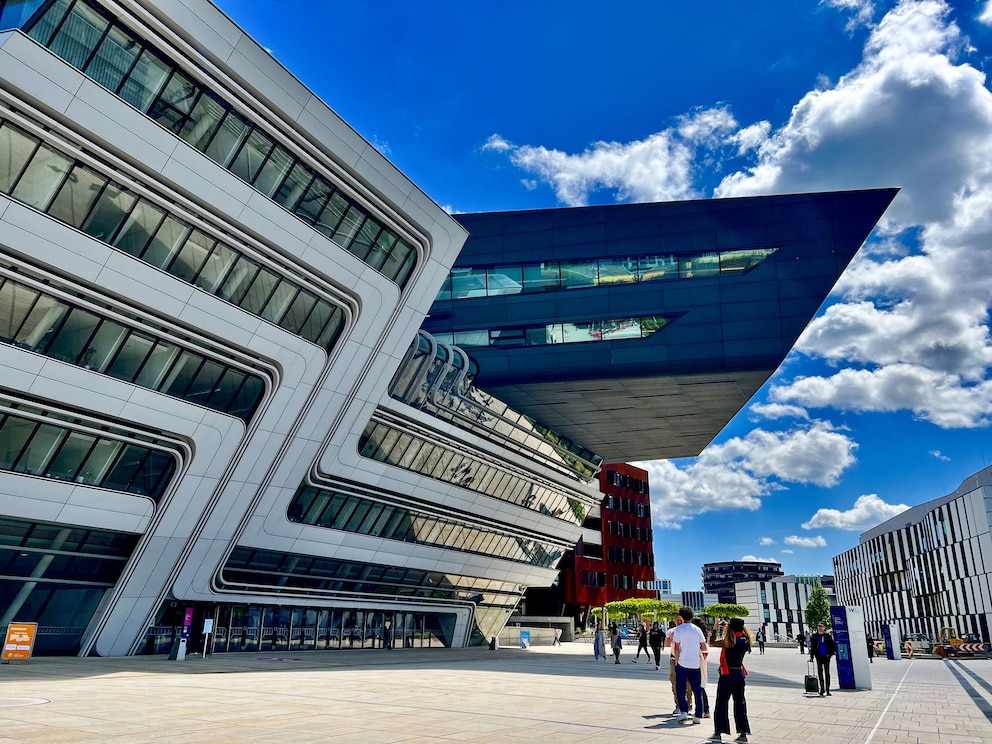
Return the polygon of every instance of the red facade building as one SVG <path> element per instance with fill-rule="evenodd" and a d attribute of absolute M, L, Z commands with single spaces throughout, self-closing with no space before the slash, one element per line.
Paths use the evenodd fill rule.
<path fill-rule="evenodd" d="M 646 584 L 654 580 L 654 557 L 648 472 L 628 464 L 605 465 L 598 477 L 603 497 L 598 517 L 594 512 L 585 521 L 586 536 L 578 542 L 574 551 L 565 558 L 561 581 L 566 605 L 577 609 L 576 616 L 585 620 L 589 609 L 603 606 L 607 602 L 636 597 L 653 598 L 654 592 Z M 596 533 L 600 543 L 594 543 L 591 533 Z"/>

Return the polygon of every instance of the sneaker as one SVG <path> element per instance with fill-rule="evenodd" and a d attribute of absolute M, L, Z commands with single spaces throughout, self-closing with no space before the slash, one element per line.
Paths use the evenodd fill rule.
<path fill-rule="evenodd" d="M 705 711 L 701 717 L 707 719 L 711 717 L 709 711 Z"/>
<path fill-rule="evenodd" d="M 714 742 L 722 742 L 722 735 L 719 733 L 715 732 L 709 737 L 709 741 Z"/>
<path fill-rule="evenodd" d="M 637 663 L 637 660 L 632 658 L 631 663 Z"/>
<path fill-rule="evenodd" d="M 740 743 L 745 743 L 748 741 L 747 736 L 746 734 L 741 734 L 733 741 Z"/>
<path fill-rule="evenodd" d="M 692 723 L 695 724 L 700 724 L 701 722 L 701 718 L 699 717 L 695 717 L 695 715 L 692 719 Z"/>
<path fill-rule="evenodd" d="M 676 717 L 676 721 L 680 723 L 685 721 L 688 720 L 688 714 L 684 712 L 679 712 L 678 716 Z"/>
<path fill-rule="evenodd" d="M 657 671 L 659 669 L 659 665 L 657 663 L 655 667 Z"/>
<path fill-rule="evenodd" d="M 672 715 L 679 715 L 681 711 L 680 710 L 677 706 L 673 711 Z"/>
<path fill-rule="evenodd" d="M 831 692 L 829 691 L 827 691 L 826 694 L 827 696 L 831 696 Z"/>

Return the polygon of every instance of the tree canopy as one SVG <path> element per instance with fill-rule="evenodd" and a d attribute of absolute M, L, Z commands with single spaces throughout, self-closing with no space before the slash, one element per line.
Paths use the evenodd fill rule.
<path fill-rule="evenodd" d="M 746 606 L 730 603 L 719 603 L 703 608 L 702 612 L 712 617 L 728 619 L 735 617 L 746 617 L 750 615 L 749 610 Z"/>
<path fill-rule="evenodd" d="M 805 614 L 805 620 L 807 628 L 811 629 L 815 629 L 818 623 L 823 623 L 829 628 L 831 624 L 830 606 L 827 594 L 823 586 L 818 584 L 811 591 L 808 598 Z"/>
<path fill-rule="evenodd" d="M 641 617 L 652 614 L 653 619 L 673 617 L 677 613 L 680 606 L 678 602 L 646 598 L 631 598 L 607 603 L 605 607 L 609 617 L 629 615 L 634 615 Z"/>

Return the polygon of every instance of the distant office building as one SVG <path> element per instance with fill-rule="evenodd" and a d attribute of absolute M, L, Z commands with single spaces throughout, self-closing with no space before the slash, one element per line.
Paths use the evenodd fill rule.
<path fill-rule="evenodd" d="M 783 574 L 781 564 L 775 562 L 757 561 L 730 561 L 722 562 L 706 563 L 702 568 L 703 591 L 717 594 L 721 603 L 736 603 L 735 585 L 740 582 L 766 581 Z"/>
<path fill-rule="evenodd" d="M 989 643 L 992 620 L 992 535 L 989 530 L 992 510 L 992 466 L 969 477 L 952 493 L 916 506 L 863 533 L 857 546 L 835 557 L 833 561 L 839 603 L 863 606 L 869 631 L 879 638 L 882 624 L 897 622 L 902 633 L 913 632 L 936 638 L 943 627 L 949 627 L 959 634 L 973 633 Z"/>
<path fill-rule="evenodd" d="M 673 585 L 671 579 L 658 579 L 648 582 L 647 588 L 651 590 L 656 598 L 664 598 L 668 599 L 673 593 Z"/>
<path fill-rule="evenodd" d="M 736 603 L 748 607 L 749 613 L 746 617 L 746 623 L 754 632 L 760 627 L 764 627 L 766 636 L 770 640 L 778 638 L 784 640 L 806 631 L 805 613 L 810 593 L 817 584 L 816 577 L 781 576 L 767 581 L 738 582 L 735 586 Z"/>

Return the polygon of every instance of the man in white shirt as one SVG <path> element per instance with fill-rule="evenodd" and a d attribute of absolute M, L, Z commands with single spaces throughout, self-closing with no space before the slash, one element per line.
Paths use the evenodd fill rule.
<path fill-rule="evenodd" d="M 694 613 L 690 607 L 682 606 L 676 619 L 676 627 L 672 635 L 672 650 L 676 674 L 676 688 L 680 713 L 675 720 L 681 722 L 688 719 L 687 683 L 691 686 L 695 705 L 693 723 L 700 724 L 702 715 L 701 668 L 702 652 L 708 650 L 706 639 L 701 630 L 691 623 Z"/>

